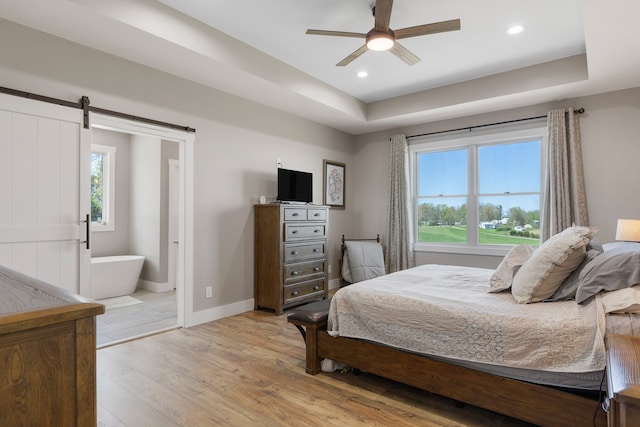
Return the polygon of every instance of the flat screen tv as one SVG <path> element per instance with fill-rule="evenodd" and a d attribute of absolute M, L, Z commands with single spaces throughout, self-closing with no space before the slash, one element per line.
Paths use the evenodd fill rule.
<path fill-rule="evenodd" d="M 279 168 L 278 171 L 278 189 L 277 200 L 283 202 L 304 202 L 308 203 L 312 202 L 312 173 Z"/>

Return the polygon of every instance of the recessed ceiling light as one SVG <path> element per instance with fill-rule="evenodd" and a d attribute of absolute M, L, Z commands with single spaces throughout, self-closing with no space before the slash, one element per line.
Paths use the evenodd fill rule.
<path fill-rule="evenodd" d="M 360 71 L 357 73 L 357 77 L 362 78 L 364 78 L 368 76 L 368 72 L 364 71 Z"/>
<path fill-rule="evenodd" d="M 513 35 L 518 34 L 522 32 L 524 28 L 520 25 L 516 25 L 509 28 L 508 33 L 508 34 Z"/>

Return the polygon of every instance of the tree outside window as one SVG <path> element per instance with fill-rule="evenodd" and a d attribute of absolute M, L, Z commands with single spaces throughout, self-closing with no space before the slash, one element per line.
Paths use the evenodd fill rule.
<path fill-rule="evenodd" d="M 528 244 L 537 246 L 540 242 L 540 219 L 542 155 L 545 132 L 543 128 L 430 143 L 412 144 L 416 225 L 416 243 L 432 245 L 445 244 L 476 246 Z"/>
<path fill-rule="evenodd" d="M 91 161 L 91 186 L 90 184 L 91 217 L 92 231 L 112 231 L 116 228 L 114 222 L 115 216 L 115 161 L 116 147 L 94 144 L 92 144 Z"/>

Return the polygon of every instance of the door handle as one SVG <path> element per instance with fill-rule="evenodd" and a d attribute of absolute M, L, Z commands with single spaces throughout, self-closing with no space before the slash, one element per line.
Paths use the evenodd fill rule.
<path fill-rule="evenodd" d="M 86 244 L 86 249 L 89 250 L 90 248 L 90 214 L 86 214 L 85 220 L 82 222 L 85 222 L 86 230 L 86 239 L 84 242 L 80 242 Z"/>

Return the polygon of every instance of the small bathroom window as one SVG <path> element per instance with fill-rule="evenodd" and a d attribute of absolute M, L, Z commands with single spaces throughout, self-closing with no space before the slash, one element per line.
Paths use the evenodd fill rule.
<path fill-rule="evenodd" d="M 92 144 L 91 161 L 91 219 L 92 231 L 113 231 L 115 228 L 115 161 L 116 147 L 96 144 Z"/>

